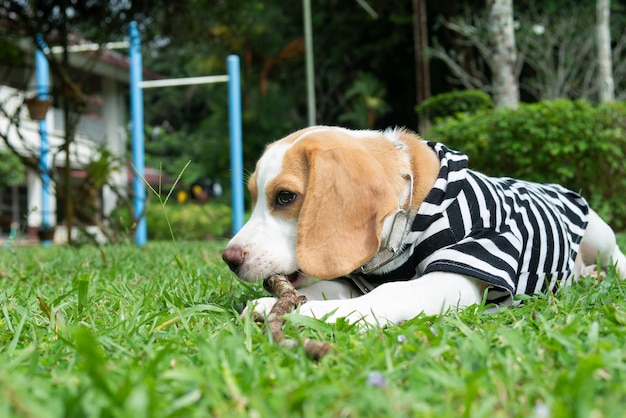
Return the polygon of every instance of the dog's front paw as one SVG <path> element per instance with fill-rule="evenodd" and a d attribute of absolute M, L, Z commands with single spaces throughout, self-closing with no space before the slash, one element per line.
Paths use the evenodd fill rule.
<path fill-rule="evenodd" d="M 383 327 L 391 323 L 383 317 L 377 317 L 371 309 L 362 309 L 352 300 L 346 301 L 311 301 L 304 304 L 299 308 L 299 313 L 302 315 L 313 317 L 324 321 L 328 323 L 335 323 L 341 317 L 350 324 L 354 324 L 363 330 L 374 328 Z"/>
<path fill-rule="evenodd" d="M 274 297 L 265 297 L 257 299 L 248 301 L 247 305 L 241 315 L 243 317 L 249 314 L 256 322 L 263 322 L 266 316 L 269 315 L 270 311 L 278 299 Z"/>
<path fill-rule="evenodd" d="M 607 272 L 603 270 L 598 266 L 594 264 L 592 265 L 587 265 L 582 268 L 580 272 L 581 277 L 582 276 L 589 276 L 596 279 L 594 283 L 598 281 L 603 281 L 606 277 Z"/>

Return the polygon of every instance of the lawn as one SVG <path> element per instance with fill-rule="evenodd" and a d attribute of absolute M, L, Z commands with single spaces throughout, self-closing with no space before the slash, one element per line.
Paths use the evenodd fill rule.
<path fill-rule="evenodd" d="M 597 285 L 591 277 L 557 294 L 527 298 L 522 307 L 486 314 L 480 306 L 438 317 L 420 316 L 398 327 L 362 332 L 346 324 L 328 325 L 291 315 L 284 332 L 295 339 L 305 336 L 333 342 L 334 350 L 319 361 L 308 360 L 301 349 L 282 349 L 271 342 L 264 328 L 239 315 L 247 299 L 264 295 L 263 289 L 238 282 L 220 260 L 219 254 L 225 243 L 215 242 L 149 243 L 144 249 L 127 246 L 66 248 L 14 247 L 0 250 L 0 417 L 369 417 L 623 417 L 626 406 L 626 284 L 611 276 Z"/>

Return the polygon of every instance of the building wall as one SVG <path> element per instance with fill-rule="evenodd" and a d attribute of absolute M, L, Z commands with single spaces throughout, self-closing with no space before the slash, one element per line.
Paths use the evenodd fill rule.
<path fill-rule="evenodd" d="M 120 91 L 120 83 L 112 79 L 103 79 L 103 98 L 102 115 L 106 136 L 106 143 L 107 149 L 117 156 L 124 157 L 126 153 L 128 139 L 128 135 L 126 127 L 126 104 L 123 96 Z M 117 195 L 106 185 L 103 191 L 103 213 L 106 217 L 116 206 L 117 202 Z M 111 183 L 119 185 L 127 183 L 127 168 L 126 164 L 122 164 L 119 170 L 111 174 Z"/>
<path fill-rule="evenodd" d="M 96 106 L 90 106 L 93 111 L 79 122 L 76 139 L 70 150 L 70 163 L 73 169 L 80 169 L 90 160 L 97 157 L 97 145 L 103 145 L 115 155 L 124 159 L 127 141 L 126 118 L 126 102 L 120 82 L 112 79 L 105 78 L 101 80 L 102 92 L 97 95 Z M 41 180 L 35 172 L 29 171 L 26 179 L 28 208 L 20 208 L 9 188 L 0 194 L 3 201 L 13 205 L 12 218 L 17 214 L 19 219 L 12 219 L 34 231 L 41 225 L 42 190 Z M 9 124 L 9 119 L 0 112 L 0 132 L 8 134 L 9 140 L 19 151 L 23 155 L 35 155 L 38 159 L 40 142 L 39 123 L 30 119 L 24 106 L 21 111 L 19 132 Z M 60 168 L 64 165 L 65 156 L 61 148 L 64 142 L 64 130 L 62 114 L 59 108 L 53 108 L 46 114 L 46 122 L 50 147 L 50 152 L 48 164 Z M 24 92 L 3 84 L 0 79 L 0 102 L 10 116 L 18 110 L 24 98 Z M 106 186 L 102 193 L 102 211 L 106 216 L 117 204 L 116 195 Z M 125 164 L 121 164 L 121 171 L 111 174 L 110 181 L 123 189 L 127 184 L 127 170 Z M 50 192 L 51 221 L 56 223 L 56 200 L 53 187 Z M 0 147 L 5 147 L 4 142 L 0 140 Z M 34 78 L 29 85 L 36 85 Z M 27 220 L 24 225 L 24 216 Z"/>

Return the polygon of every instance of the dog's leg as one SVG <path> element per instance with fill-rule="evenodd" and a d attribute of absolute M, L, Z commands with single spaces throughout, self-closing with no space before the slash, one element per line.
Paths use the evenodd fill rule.
<path fill-rule="evenodd" d="M 317 300 L 310 301 L 300 306 L 300 314 L 320 318 L 325 318 L 327 322 L 333 323 L 339 318 L 343 317 L 353 323 L 359 321 L 374 326 L 384 326 L 390 324 L 396 324 L 414 317 L 423 312 L 428 315 L 439 314 L 453 308 L 460 308 L 481 303 L 485 287 L 484 283 L 476 279 L 453 273 L 436 272 L 427 274 L 416 280 L 386 283 L 376 288 L 371 292 L 359 297 L 343 300 Z"/>
<path fill-rule="evenodd" d="M 336 280 L 319 281 L 307 286 L 298 289 L 299 293 L 305 296 L 308 301 L 321 300 L 338 300 L 354 298 L 362 295 L 361 291 L 350 284 L 349 281 L 342 279 L 334 279 Z M 248 311 L 252 310 L 253 314 L 260 318 L 267 316 L 278 299 L 274 297 L 265 297 L 258 299 L 249 301 L 245 309 L 242 314 L 242 317 L 246 315 Z"/>
<path fill-rule="evenodd" d="M 580 272 L 584 274 L 587 266 L 596 265 L 599 261 L 601 269 L 606 270 L 609 265 L 614 264 L 620 277 L 625 279 L 626 275 L 626 258 L 618 246 L 616 240 L 614 231 L 599 217 L 595 211 L 590 210 L 589 217 L 589 222 L 580 245 L 579 253 L 580 259 L 576 261 Z"/>
<path fill-rule="evenodd" d="M 364 295 L 361 291 L 350 283 L 348 280 L 342 279 L 336 279 L 332 280 L 325 280 L 319 281 L 299 289 L 300 293 L 306 296 L 307 300 L 340 300 L 353 298 Z"/>

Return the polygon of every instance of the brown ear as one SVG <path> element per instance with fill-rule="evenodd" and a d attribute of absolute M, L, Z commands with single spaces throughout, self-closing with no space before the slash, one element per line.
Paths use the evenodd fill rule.
<path fill-rule="evenodd" d="M 397 197 L 387 181 L 388 175 L 381 164 L 360 148 L 340 148 L 317 150 L 309 154 L 309 176 L 302 208 L 298 218 L 297 257 L 299 266 L 304 273 L 320 279 L 331 279 L 348 274 L 373 257 L 380 247 L 380 234 L 384 217 L 397 207 Z"/>

